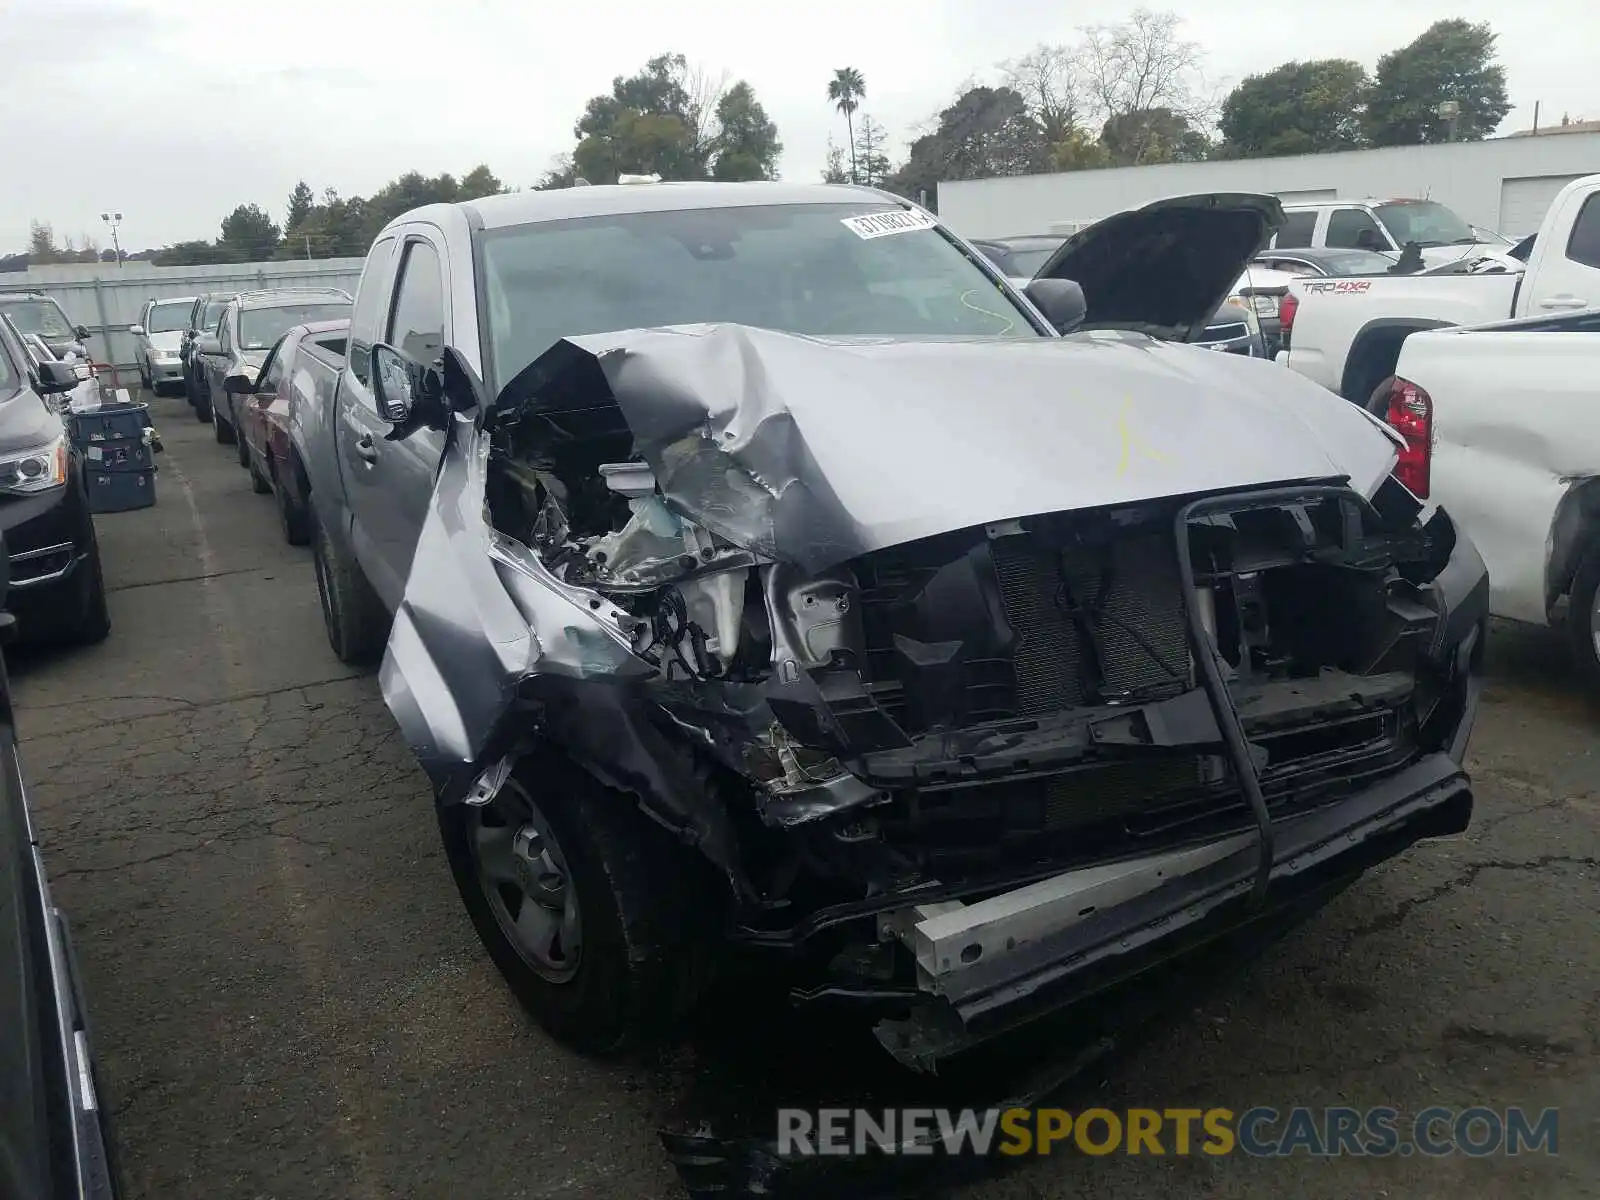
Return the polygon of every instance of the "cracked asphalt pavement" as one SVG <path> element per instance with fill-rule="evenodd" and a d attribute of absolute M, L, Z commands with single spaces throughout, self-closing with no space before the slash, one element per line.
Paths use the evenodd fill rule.
<path fill-rule="evenodd" d="M 72 920 L 131 1196 L 137 1200 L 437 1197 L 636 1197 L 680 1194 L 655 1133 L 691 1088 L 715 1087 L 715 1064 L 690 1043 L 629 1063 L 594 1065 L 557 1048 L 524 1018 L 477 946 L 439 850 L 427 787 L 382 705 L 374 679 L 342 667 L 325 645 L 308 554 L 281 542 L 270 499 L 252 494 L 245 474 L 179 400 L 155 403 L 165 443 L 156 508 L 99 520 L 115 630 L 101 648 L 14 660 L 24 763 L 56 893 Z M 1472 759 L 1478 811 L 1465 837 L 1426 844 L 1368 876 L 1217 991 L 1173 998 L 1175 1018 L 1074 1087 L 1074 1101 L 1116 1107 L 1350 1105 L 1561 1108 L 1559 1156 L 1291 1160 L 1054 1155 L 955 1189 L 962 1200 L 1066 1200 L 1078 1197 L 1499 1197 L 1600 1195 L 1600 758 L 1599 719 L 1555 634 L 1496 628 Z"/>

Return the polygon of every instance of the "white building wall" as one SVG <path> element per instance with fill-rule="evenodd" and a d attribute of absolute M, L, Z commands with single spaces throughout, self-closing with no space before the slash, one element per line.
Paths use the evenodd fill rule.
<path fill-rule="evenodd" d="M 1541 135 L 1429 146 L 1413 146 L 1301 156 L 1107 169 L 941 183 L 938 188 L 939 216 L 957 232 L 967 237 L 1001 237 L 1050 231 L 1053 222 L 1099 218 L 1166 196 L 1206 192 L 1237 191 L 1278 194 L 1285 202 L 1376 197 L 1427 197 L 1443 202 L 1468 221 L 1515 237 L 1535 232 L 1553 193 L 1570 179 L 1600 172 L 1600 132 Z"/>

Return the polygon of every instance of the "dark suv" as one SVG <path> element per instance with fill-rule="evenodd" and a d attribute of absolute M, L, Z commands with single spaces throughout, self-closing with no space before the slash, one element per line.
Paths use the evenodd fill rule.
<path fill-rule="evenodd" d="M 222 311 L 232 294 L 228 293 L 201 294 L 195 298 L 180 347 L 185 393 L 199 420 L 210 423 L 211 414 L 209 401 L 205 394 L 199 372 L 200 365 L 194 351 L 194 344 L 199 337 L 209 333 L 215 333 Z"/>
<path fill-rule="evenodd" d="M 306 323 L 349 318 L 352 300 L 348 293 L 335 288 L 287 288 L 235 294 L 222 308 L 216 329 L 197 336 L 192 353 L 204 411 L 211 417 L 218 443 L 236 445 L 239 422 L 232 409 L 232 397 L 224 388 L 224 380 L 239 375 L 253 382 L 270 349 L 289 328 Z"/>
<path fill-rule="evenodd" d="M 0 528 L 9 558 L 9 610 L 17 617 L 21 636 L 29 640 L 60 639 L 78 642 L 99 642 L 109 633 L 110 624 L 96 536 L 79 451 L 72 446 L 53 399 L 81 384 L 73 364 L 54 360 L 35 363 L 26 353 L 12 321 L 0 318 Z"/>

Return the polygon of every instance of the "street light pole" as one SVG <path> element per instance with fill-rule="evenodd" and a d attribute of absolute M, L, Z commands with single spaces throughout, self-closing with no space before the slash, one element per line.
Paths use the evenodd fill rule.
<path fill-rule="evenodd" d="M 118 230 L 123 217 L 121 211 L 115 212 L 103 212 L 100 218 L 108 225 L 110 229 L 116 261 L 120 269 L 123 265 L 123 257 L 120 250 L 120 243 L 118 235 Z"/>

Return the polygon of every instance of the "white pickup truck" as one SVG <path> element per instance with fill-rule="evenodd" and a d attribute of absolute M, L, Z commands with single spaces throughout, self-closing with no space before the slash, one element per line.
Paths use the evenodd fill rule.
<path fill-rule="evenodd" d="M 1600 307 L 1600 173 L 1572 181 L 1557 195 L 1528 252 L 1524 269 L 1480 274 L 1429 274 L 1304 281 L 1285 332 L 1290 347 L 1282 357 L 1290 368 L 1357 403 L 1366 404 L 1379 384 L 1395 373 L 1402 346 L 1412 334 L 1422 330 L 1551 315 Z"/>
<path fill-rule="evenodd" d="M 1404 341 L 1394 376 L 1380 384 L 1369 405 L 1408 441 L 1395 474 L 1425 503 L 1444 507 L 1479 549 L 1489 571 L 1491 615 L 1541 626 L 1553 625 L 1564 604 L 1574 654 L 1594 685 L 1600 688 L 1600 419 L 1600 304 L 1588 311 L 1421 332 Z"/>

